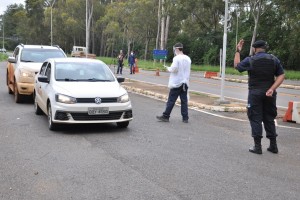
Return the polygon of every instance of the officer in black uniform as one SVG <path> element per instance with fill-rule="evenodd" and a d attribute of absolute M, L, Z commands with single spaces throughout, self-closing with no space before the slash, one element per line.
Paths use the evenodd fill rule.
<path fill-rule="evenodd" d="M 264 40 L 259 40 L 252 44 L 252 49 L 255 56 L 248 57 L 241 61 L 240 60 L 240 54 L 245 40 L 240 40 L 236 48 L 236 51 L 234 59 L 234 66 L 239 72 L 248 71 L 248 83 L 249 89 L 248 98 L 247 113 L 250 123 L 252 131 L 252 136 L 254 139 L 254 146 L 249 149 L 250 152 L 258 154 L 262 154 L 261 140 L 263 131 L 262 122 L 266 133 L 266 137 L 270 140 L 270 146 L 266 149 L 273 153 L 278 153 L 278 149 L 276 139 L 277 136 L 274 121 L 277 115 L 276 98 L 277 94 L 276 90 L 284 80 L 284 70 L 278 58 L 271 54 L 266 53 L 267 44 Z"/>

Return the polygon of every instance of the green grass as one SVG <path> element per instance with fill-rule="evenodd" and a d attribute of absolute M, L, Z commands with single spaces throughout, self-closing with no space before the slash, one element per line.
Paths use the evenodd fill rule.
<path fill-rule="evenodd" d="M 143 69 L 150 70 L 156 70 L 158 67 L 161 71 L 165 70 L 163 66 L 164 63 L 149 61 L 142 60 L 138 60 L 138 67 Z M 219 66 L 198 65 L 197 65 L 192 65 L 192 71 L 208 71 L 219 72 L 220 70 Z M 295 80 L 300 80 L 300 71 L 286 70 L 285 71 L 285 77 L 286 79 Z M 246 72 L 240 73 L 235 69 L 231 66 L 227 66 L 226 69 L 225 73 L 227 74 L 234 75 L 245 75 L 248 73 Z M 115 59 L 107 57 L 96 57 L 99 59 L 103 61 L 108 65 L 113 64 L 117 64 L 117 59 Z M 128 66 L 128 63 L 126 59 L 124 62 L 124 66 Z M 170 66 L 171 63 L 166 63 L 167 66 Z"/>
<path fill-rule="evenodd" d="M 0 53 L 0 61 L 6 61 L 8 57 L 6 54 Z"/>

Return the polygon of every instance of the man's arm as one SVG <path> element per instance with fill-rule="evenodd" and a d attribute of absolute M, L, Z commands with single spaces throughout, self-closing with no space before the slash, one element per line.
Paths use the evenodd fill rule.
<path fill-rule="evenodd" d="M 279 75 L 276 79 L 274 83 L 271 87 L 271 89 L 270 87 L 266 93 L 266 96 L 272 96 L 274 91 L 281 85 L 285 78 L 285 74 L 280 74 L 282 75 Z"/>
<path fill-rule="evenodd" d="M 240 53 L 243 47 L 244 41 L 242 38 L 237 45 L 236 47 L 236 51 L 234 59 L 234 68 L 236 68 L 238 64 L 239 62 L 240 64 Z"/>

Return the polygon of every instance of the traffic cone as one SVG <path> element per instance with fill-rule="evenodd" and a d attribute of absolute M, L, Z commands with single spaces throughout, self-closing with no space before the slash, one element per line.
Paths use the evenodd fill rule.
<path fill-rule="evenodd" d="M 135 73 L 138 73 L 139 71 L 138 65 L 137 62 L 138 64 L 138 59 L 136 57 L 135 60 Z"/>
<path fill-rule="evenodd" d="M 284 117 L 283 118 L 284 123 L 285 122 L 290 121 L 292 121 L 292 117 L 293 107 L 293 103 L 291 100 L 288 104 L 288 108 Z"/>

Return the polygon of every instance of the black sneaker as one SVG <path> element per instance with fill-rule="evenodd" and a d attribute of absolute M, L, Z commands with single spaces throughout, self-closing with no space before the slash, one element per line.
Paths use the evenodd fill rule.
<path fill-rule="evenodd" d="M 169 122 L 169 119 L 163 116 L 156 116 L 157 119 L 162 122 Z"/>
<path fill-rule="evenodd" d="M 183 123 L 188 123 L 188 120 L 182 120 Z"/>

